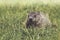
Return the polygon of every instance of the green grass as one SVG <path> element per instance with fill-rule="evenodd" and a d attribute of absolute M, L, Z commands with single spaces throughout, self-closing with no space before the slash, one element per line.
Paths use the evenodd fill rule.
<path fill-rule="evenodd" d="M 14 5 L 7 5 L 5 4 L 6 5 L 1 5 L 0 8 L 0 40 L 60 40 L 60 5 L 54 4 L 43 4 L 35 3 L 37 4 L 25 5 L 18 4 Z M 57 26 L 48 27 L 47 29 L 39 28 L 32 28 L 28 29 L 25 27 L 25 23 L 27 16 L 28 12 L 27 14 L 27 11 L 41 11 L 45 13 L 48 13 L 51 21 L 54 25 L 55 25 Z"/>

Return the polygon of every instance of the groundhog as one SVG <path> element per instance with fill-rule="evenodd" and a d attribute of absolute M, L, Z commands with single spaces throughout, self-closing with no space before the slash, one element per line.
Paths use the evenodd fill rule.
<path fill-rule="evenodd" d="M 48 26 L 49 25 L 50 27 L 51 23 L 47 15 L 42 12 L 29 12 L 27 20 L 26 25 L 27 28 L 34 27 L 41 27 Z"/>

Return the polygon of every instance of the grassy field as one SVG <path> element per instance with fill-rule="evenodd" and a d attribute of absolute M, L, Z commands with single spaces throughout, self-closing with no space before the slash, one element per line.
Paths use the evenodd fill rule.
<path fill-rule="evenodd" d="M 1 0 L 0 3 L 1 1 L 0 8 L 0 40 L 60 40 L 60 5 L 55 3 L 54 5 L 53 1 L 50 5 L 50 1 L 47 5 L 47 1 L 45 5 L 44 3 L 46 2 L 37 3 L 36 0 L 34 3 L 33 0 L 31 4 L 31 1 L 29 2 L 28 3 L 27 5 L 27 0 L 25 4 L 23 2 L 19 3 L 16 2 L 18 1 L 13 1 L 17 3 L 13 3 L 12 1 L 12 4 L 6 2 L 9 2 L 7 1 L 3 1 Z M 25 23 L 27 16 L 28 12 L 27 14 L 27 11 L 41 11 L 45 13 L 48 13 L 49 15 L 50 21 L 51 19 L 52 24 L 55 24 L 51 27 L 47 27 L 47 29 L 39 28 L 32 28 L 28 29 L 25 27 Z M 7 3 L 4 3 L 5 2 Z M 22 4 L 21 5 L 21 3 L 22 3 Z M 55 25 L 55 26 L 54 27 L 54 25 Z"/>

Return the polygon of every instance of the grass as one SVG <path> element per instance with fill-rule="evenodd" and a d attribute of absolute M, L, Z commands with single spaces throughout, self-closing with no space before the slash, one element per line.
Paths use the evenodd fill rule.
<path fill-rule="evenodd" d="M 25 5 L 18 4 L 14 5 L 7 5 L 5 4 L 6 5 L 1 5 L 0 8 L 0 40 L 60 40 L 60 5 L 54 4 L 43 4 L 35 3 L 37 4 Z M 28 29 L 25 27 L 25 23 L 27 16 L 28 12 L 27 14 L 27 11 L 41 11 L 45 13 L 48 13 L 51 21 L 54 25 L 55 25 L 57 26 L 47 27 L 47 29 L 39 28 L 32 28 Z"/>

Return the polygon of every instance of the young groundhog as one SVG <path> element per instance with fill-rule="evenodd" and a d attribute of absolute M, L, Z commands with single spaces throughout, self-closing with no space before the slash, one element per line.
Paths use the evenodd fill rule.
<path fill-rule="evenodd" d="M 51 23 L 48 17 L 48 16 L 41 12 L 31 12 L 28 14 L 27 23 L 26 21 L 26 26 L 27 28 L 32 27 L 41 27 L 51 25 Z"/>

